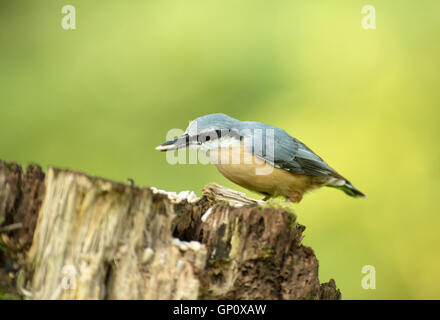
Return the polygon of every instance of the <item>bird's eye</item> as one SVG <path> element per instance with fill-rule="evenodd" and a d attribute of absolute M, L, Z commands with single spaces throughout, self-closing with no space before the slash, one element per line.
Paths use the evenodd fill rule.
<path fill-rule="evenodd" d="M 205 141 L 209 141 L 210 140 L 210 136 L 206 136 Z"/>

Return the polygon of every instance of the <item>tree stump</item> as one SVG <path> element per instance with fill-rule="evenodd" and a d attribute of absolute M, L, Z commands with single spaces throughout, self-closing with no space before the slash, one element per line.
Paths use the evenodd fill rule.
<path fill-rule="evenodd" d="M 171 193 L 151 188 L 144 188 L 88 176 L 82 173 L 50 167 L 45 175 L 38 165 L 30 165 L 24 173 L 18 164 L 0 161 L 0 298 L 53 299 L 340 299 L 341 295 L 333 280 L 320 285 L 318 277 L 318 262 L 312 249 L 301 244 L 304 227 L 297 223 L 295 214 L 291 211 L 252 199 L 238 192 L 212 183 L 203 189 L 203 197 L 199 198 L 192 192 Z"/>

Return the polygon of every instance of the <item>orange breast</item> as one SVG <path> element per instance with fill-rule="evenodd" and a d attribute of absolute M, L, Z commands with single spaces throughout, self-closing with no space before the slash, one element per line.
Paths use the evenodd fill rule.
<path fill-rule="evenodd" d="M 295 174 L 289 172 L 272 166 L 251 154 L 241 145 L 240 147 L 228 148 L 221 149 L 217 152 L 211 154 L 211 160 L 216 166 L 219 171 L 229 180 L 247 189 L 265 194 L 274 195 L 282 195 L 289 197 L 294 193 L 298 192 L 302 195 L 304 192 L 317 187 L 325 183 L 325 178 L 317 177 L 312 177 L 307 175 Z"/>

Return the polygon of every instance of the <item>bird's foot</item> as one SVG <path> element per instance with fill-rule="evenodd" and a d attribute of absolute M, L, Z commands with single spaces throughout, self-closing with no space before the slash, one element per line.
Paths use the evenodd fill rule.
<path fill-rule="evenodd" d="M 302 195 L 301 193 L 296 191 L 292 191 L 286 198 L 286 201 L 295 203 L 299 203 L 302 199 Z"/>
<path fill-rule="evenodd" d="M 267 201 L 265 202 L 264 207 L 279 208 L 284 210 L 294 215 L 295 215 L 295 210 L 293 201 L 285 196 L 281 195 L 277 195 L 277 196 L 272 197 Z"/>

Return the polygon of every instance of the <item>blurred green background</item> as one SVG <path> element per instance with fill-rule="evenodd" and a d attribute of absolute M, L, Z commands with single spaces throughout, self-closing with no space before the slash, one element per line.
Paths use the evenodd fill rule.
<path fill-rule="evenodd" d="M 311 148 L 367 195 L 368 199 L 353 199 L 337 190 L 326 188 L 307 195 L 297 207 L 299 222 L 307 226 L 304 243 L 313 247 L 320 262 L 320 281 L 334 278 L 345 299 L 440 299 L 440 212 L 438 196 L 440 179 L 439 118 L 440 1 L 304 1 L 300 4 L 293 1 L 232 0 L 140 1 L 55 1 L 51 0 L 29 1 L 1 0 L 0 5 L 0 159 L 70 168 L 124 182 L 130 177 L 140 186 L 153 186 L 171 191 L 194 190 L 199 194 L 205 183 L 214 182 L 242 190 L 225 179 L 212 165 L 169 165 L 164 155 L 153 148 L 163 142 L 170 128 L 186 128 L 188 121 L 209 113 L 222 112 L 239 119 L 261 121 L 283 128 Z M 61 29 L 62 5 L 75 5 L 78 30 L 68 31 Z M 376 6 L 377 30 L 363 30 L 361 9 L 365 4 Z M 361 286 L 363 265 L 374 265 L 377 275 L 376 290 L 364 290 Z"/>

